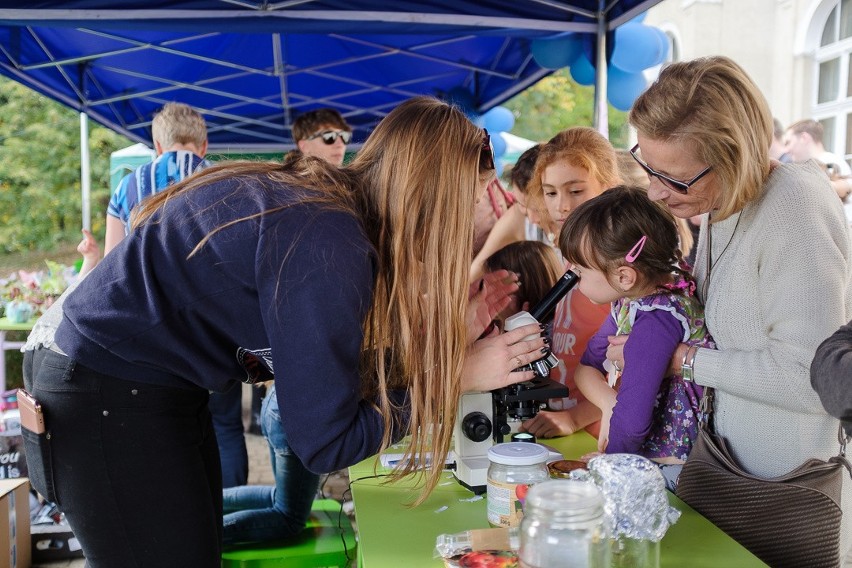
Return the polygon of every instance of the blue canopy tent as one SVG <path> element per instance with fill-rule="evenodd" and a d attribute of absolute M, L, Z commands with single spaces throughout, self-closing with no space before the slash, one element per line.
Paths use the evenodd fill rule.
<path fill-rule="evenodd" d="M 43 0 L 22 8 L 18 1 L 0 0 L 0 72 L 80 112 L 84 153 L 88 117 L 138 142 L 150 143 L 151 117 L 164 103 L 177 100 L 198 108 L 208 122 L 211 151 L 258 151 L 287 148 L 292 142 L 290 127 L 297 113 L 324 105 L 337 108 L 355 128 L 355 141 L 362 140 L 382 117 L 404 99 L 423 94 L 453 99 L 473 112 L 484 113 L 552 72 L 538 66 L 531 55 L 531 40 L 569 31 L 597 34 L 597 69 L 604 69 L 606 34 L 643 12 L 660 0 L 449 0 L 384 2 L 373 0 L 282 0 L 278 2 L 245 0 Z M 604 132 L 606 127 L 606 73 L 596 74 L 596 125 Z M 88 176 L 84 162 L 84 193 Z"/>

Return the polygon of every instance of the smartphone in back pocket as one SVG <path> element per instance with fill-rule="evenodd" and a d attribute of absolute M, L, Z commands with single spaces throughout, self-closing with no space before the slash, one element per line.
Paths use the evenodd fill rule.
<path fill-rule="evenodd" d="M 46 432 L 44 417 L 40 403 L 34 398 L 25 389 L 18 389 L 17 401 L 20 413 L 21 425 L 28 430 L 37 434 L 42 434 Z"/>

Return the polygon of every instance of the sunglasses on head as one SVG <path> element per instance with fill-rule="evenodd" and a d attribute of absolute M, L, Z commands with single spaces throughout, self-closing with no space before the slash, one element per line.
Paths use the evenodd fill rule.
<path fill-rule="evenodd" d="M 350 131 L 338 130 L 326 130 L 314 134 L 306 139 L 311 140 L 322 137 L 323 142 L 327 145 L 331 145 L 335 143 L 338 137 L 342 140 L 344 144 L 348 144 L 351 140 L 352 134 Z"/>
<path fill-rule="evenodd" d="M 638 143 L 629 151 L 633 158 L 647 174 L 651 178 L 656 177 L 668 188 L 682 194 L 687 194 L 689 188 L 711 171 L 712 166 L 708 166 L 689 181 L 676 180 L 653 169 L 639 157 L 635 153 L 640 149 Z"/>
<path fill-rule="evenodd" d="M 494 170 L 495 168 L 494 157 L 489 135 L 487 130 L 483 128 L 483 138 L 480 150 L 480 156 L 479 160 L 480 170 Z"/>

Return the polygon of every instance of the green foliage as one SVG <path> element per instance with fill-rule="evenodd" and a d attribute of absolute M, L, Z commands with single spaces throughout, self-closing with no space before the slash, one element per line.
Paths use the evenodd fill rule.
<path fill-rule="evenodd" d="M 578 85 L 570 76 L 568 69 L 560 69 L 503 104 L 516 115 L 516 121 L 512 133 L 525 138 L 538 141 L 546 141 L 558 132 L 572 126 L 593 126 L 594 98 L 594 87 Z M 623 148 L 627 142 L 627 114 L 608 105 L 609 139 L 616 148 Z"/>
<path fill-rule="evenodd" d="M 0 78 L 0 254 L 37 250 L 53 250 L 57 244 L 69 240 L 77 241 L 80 237 L 82 203 L 80 175 L 80 151 L 79 116 L 77 112 L 52 101 L 9 79 Z M 112 151 L 129 144 L 127 139 L 90 121 L 89 146 L 91 165 L 91 203 L 93 232 L 102 238 L 106 208 L 110 196 L 109 179 L 109 156 Z"/>

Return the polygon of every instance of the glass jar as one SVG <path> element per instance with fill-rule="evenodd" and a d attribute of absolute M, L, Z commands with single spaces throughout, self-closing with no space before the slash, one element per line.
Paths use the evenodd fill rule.
<path fill-rule="evenodd" d="M 490 463 L 487 474 L 487 510 L 488 522 L 494 527 L 509 527 L 518 526 L 523 516 L 523 503 L 529 486 L 546 480 L 550 477 L 545 464 L 549 456 L 548 449 L 539 444 L 523 442 L 510 442 L 495 445 L 489 448 L 488 455 Z"/>
<path fill-rule="evenodd" d="M 660 543 L 649 540 L 629 538 L 625 536 L 620 537 L 612 540 L 612 568 L 659 568 L 660 564 Z"/>
<path fill-rule="evenodd" d="M 579 480 L 558 479 L 540 483 L 531 488 L 527 496 L 525 513 L 521 526 L 519 559 L 521 568 L 609 568 L 611 527 L 604 513 L 603 495 L 593 483 Z"/>

